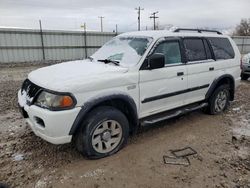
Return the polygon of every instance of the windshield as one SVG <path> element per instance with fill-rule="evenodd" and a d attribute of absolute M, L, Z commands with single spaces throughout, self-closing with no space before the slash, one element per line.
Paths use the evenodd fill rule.
<path fill-rule="evenodd" d="M 90 57 L 94 58 L 96 60 L 105 60 L 105 59 L 113 61 L 118 61 L 121 66 L 129 67 L 134 65 L 137 64 L 140 59 L 145 52 L 152 41 L 152 38 L 142 37 L 135 37 L 128 36 L 124 37 L 117 37 L 108 42 L 104 45 Z"/>

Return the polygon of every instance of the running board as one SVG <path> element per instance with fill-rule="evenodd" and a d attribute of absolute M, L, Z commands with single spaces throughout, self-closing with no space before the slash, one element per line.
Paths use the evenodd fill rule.
<path fill-rule="evenodd" d="M 181 108 L 179 108 L 173 111 L 169 111 L 160 115 L 151 116 L 151 117 L 143 119 L 141 122 L 141 126 L 148 126 L 157 123 L 173 118 L 187 113 L 193 111 L 204 108 L 204 107 L 208 106 L 208 103 L 200 103 L 202 104 L 186 106 Z"/>

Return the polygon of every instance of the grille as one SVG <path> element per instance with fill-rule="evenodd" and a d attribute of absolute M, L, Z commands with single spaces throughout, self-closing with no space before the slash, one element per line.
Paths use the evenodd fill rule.
<path fill-rule="evenodd" d="M 26 93 L 26 99 L 28 104 L 31 104 L 33 100 L 39 92 L 41 89 L 42 88 L 33 83 L 28 79 L 26 79 L 23 83 L 21 90 L 22 92 L 25 91 Z"/>

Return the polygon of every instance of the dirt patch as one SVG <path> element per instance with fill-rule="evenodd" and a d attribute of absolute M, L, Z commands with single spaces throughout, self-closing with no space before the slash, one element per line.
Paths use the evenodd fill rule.
<path fill-rule="evenodd" d="M 1 69 L 0 84 L 0 164 L 0 181 L 8 184 L 12 187 L 34 187 L 38 188 L 49 187 L 156 187 L 250 187 L 250 148 L 248 135 L 250 114 L 250 81 L 242 82 L 236 94 L 236 100 L 232 102 L 229 110 L 225 114 L 214 116 L 210 116 L 198 111 L 169 121 L 153 127 L 143 129 L 135 136 L 130 139 L 128 146 L 114 156 L 98 160 L 87 160 L 78 153 L 71 144 L 55 146 L 44 141 L 33 134 L 28 126 L 20 115 L 16 107 L 16 93 L 22 82 L 31 70 L 38 68 L 38 66 L 29 66 L 25 67 L 9 67 Z M 186 166 L 164 164 L 163 155 L 169 155 L 170 150 L 183 148 L 188 146 L 192 147 L 198 154 L 189 157 L 190 165 Z"/>

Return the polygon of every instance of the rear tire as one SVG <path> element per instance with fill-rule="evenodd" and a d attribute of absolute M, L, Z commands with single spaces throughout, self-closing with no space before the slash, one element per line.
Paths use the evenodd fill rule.
<path fill-rule="evenodd" d="M 230 97 L 229 86 L 227 85 L 222 85 L 215 89 L 215 90 L 209 99 L 208 103 L 208 107 L 206 108 L 205 112 L 212 115 L 219 114 L 226 110 L 228 108 L 229 102 L 229 95 Z"/>
<path fill-rule="evenodd" d="M 111 155 L 117 152 L 124 147 L 127 143 L 129 135 L 129 125 L 128 121 L 126 117 L 122 112 L 117 109 L 113 107 L 106 106 L 102 106 L 95 109 L 88 114 L 85 120 L 82 124 L 78 132 L 75 136 L 75 143 L 77 150 L 90 159 L 96 159 L 106 157 Z"/>
<path fill-rule="evenodd" d="M 241 80 L 248 80 L 249 76 L 250 75 L 242 74 L 241 75 Z"/>

